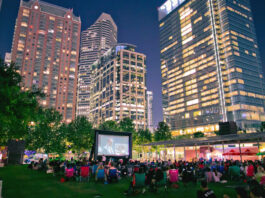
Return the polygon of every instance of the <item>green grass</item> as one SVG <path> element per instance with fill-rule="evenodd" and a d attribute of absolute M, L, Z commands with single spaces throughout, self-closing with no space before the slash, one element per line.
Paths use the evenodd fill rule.
<path fill-rule="evenodd" d="M 99 194 L 104 198 L 115 198 L 124 197 L 123 192 L 128 189 L 130 179 L 126 178 L 117 183 L 105 185 L 101 183 L 96 183 L 92 181 L 88 183 L 80 183 L 73 181 L 62 183 L 60 183 L 60 178 L 45 174 L 47 173 L 27 169 L 26 166 L 8 166 L 0 169 L 0 176 L 3 181 L 3 188 L 2 192 L 3 198 L 66 198 L 92 198 Z M 141 194 L 135 195 L 132 197 L 143 198 L 172 198 L 179 198 L 183 197 L 188 198 L 196 197 L 196 192 L 199 188 L 199 184 L 195 185 L 191 183 L 185 188 L 180 182 L 179 189 L 171 189 L 167 192 L 165 192 L 161 189 L 156 193 L 147 192 L 143 195 Z M 212 183 L 208 186 L 215 191 L 217 197 L 223 197 L 223 194 L 228 194 L 231 198 L 236 196 L 233 186 L 240 185 L 239 183 L 217 184 Z"/>

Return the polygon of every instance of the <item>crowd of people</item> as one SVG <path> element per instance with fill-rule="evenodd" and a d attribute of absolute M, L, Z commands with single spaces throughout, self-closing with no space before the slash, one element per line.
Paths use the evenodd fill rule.
<path fill-rule="evenodd" d="M 39 162 L 32 162 L 28 167 L 34 170 L 46 171 L 48 173 L 60 176 L 62 182 L 70 180 L 83 181 L 89 181 L 92 177 L 95 182 L 103 181 L 106 184 L 117 182 L 124 177 L 130 177 L 131 181 L 127 191 L 125 191 L 125 194 L 132 194 L 138 192 L 144 193 L 147 190 L 155 192 L 160 188 L 162 188 L 166 191 L 170 188 L 179 188 L 179 183 L 182 182 L 185 188 L 190 183 L 195 183 L 200 182 L 201 188 L 197 193 L 197 198 L 214 198 L 215 194 L 214 191 L 208 188 L 208 183 L 215 182 L 225 183 L 229 181 L 237 181 L 241 183 L 241 187 L 236 188 L 237 197 L 241 198 L 245 198 L 249 197 L 254 198 L 265 197 L 265 163 L 262 161 L 252 161 L 242 162 L 230 160 L 222 161 L 208 161 L 201 159 L 197 161 L 190 162 L 182 161 L 163 161 L 159 160 L 147 161 L 138 161 L 123 159 L 107 159 L 104 156 L 101 160 L 95 161 L 90 161 L 85 158 L 77 160 L 71 159 L 70 161 L 62 160 L 46 160 L 40 159 Z M 228 198 L 228 195 L 224 195 L 224 198 Z"/>

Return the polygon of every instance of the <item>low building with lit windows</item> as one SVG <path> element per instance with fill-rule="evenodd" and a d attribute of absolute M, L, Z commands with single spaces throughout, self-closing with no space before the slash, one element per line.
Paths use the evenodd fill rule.
<path fill-rule="evenodd" d="M 264 105 L 264 83 L 261 64 L 253 20 L 249 0 L 167 0 L 158 10 L 160 23 L 159 27 L 160 33 L 161 59 L 163 106 L 164 120 L 171 125 L 173 135 L 191 134 L 195 132 L 202 132 L 208 135 L 212 135 L 219 129 L 218 122 L 235 121 L 238 127 L 249 132 L 254 131 L 259 128 L 260 122 L 265 120 Z"/>

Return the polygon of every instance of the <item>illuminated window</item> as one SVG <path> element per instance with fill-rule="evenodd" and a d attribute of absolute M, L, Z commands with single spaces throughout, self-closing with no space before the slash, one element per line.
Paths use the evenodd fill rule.
<path fill-rule="evenodd" d="M 195 111 L 194 113 L 193 111 L 193 116 L 196 117 L 201 115 L 201 111 Z"/>
<path fill-rule="evenodd" d="M 240 68 L 236 68 L 236 71 L 242 73 L 242 69 Z"/>
<path fill-rule="evenodd" d="M 194 100 L 187 101 L 186 104 L 188 106 L 195 104 L 196 104 L 200 101 L 198 99 L 194 99 Z"/>
<path fill-rule="evenodd" d="M 21 26 L 26 27 L 28 27 L 28 24 L 26 22 L 22 22 L 21 25 Z"/>

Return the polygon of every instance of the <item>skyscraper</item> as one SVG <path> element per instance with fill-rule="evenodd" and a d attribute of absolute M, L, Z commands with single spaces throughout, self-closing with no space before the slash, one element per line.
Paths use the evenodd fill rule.
<path fill-rule="evenodd" d="M 189 134 L 200 131 L 210 135 L 218 129 L 218 122 L 227 121 L 235 121 L 239 128 L 249 131 L 253 131 L 259 126 L 260 122 L 265 120 L 264 113 L 264 95 L 263 78 L 255 31 L 249 0 L 168 0 L 159 8 L 161 59 L 162 85 L 164 119 L 169 123 L 174 135 L 185 134 Z"/>
<path fill-rule="evenodd" d="M 77 74 L 81 23 L 80 18 L 75 16 L 72 10 L 61 7 L 41 1 L 35 0 L 31 0 L 29 1 L 21 1 L 14 34 L 12 48 L 12 59 L 20 68 L 20 73 L 23 78 L 23 89 L 29 89 L 34 87 L 39 88 L 47 95 L 43 100 L 39 101 L 43 106 L 52 107 L 59 111 L 63 116 L 63 121 L 70 122 L 75 116 Z"/>
<path fill-rule="evenodd" d="M 145 77 L 146 71 L 146 56 L 143 54 L 135 51 L 136 46 L 128 44 L 118 44 L 118 45 L 110 49 L 97 61 L 92 66 L 92 77 L 90 101 L 90 120 L 97 126 L 103 122 L 109 120 L 118 121 L 128 117 L 132 119 L 136 126 L 136 130 L 140 128 L 145 129 L 146 127 L 146 81 Z"/>
<path fill-rule="evenodd" d="M 153 112 L 153 92 L 151 91 L 147 91 L 146 96 L 147 97 L 146 101 L 147 105 L 146 103 L 147 111 L 147 127 L 149 130 L 149 131 L 153 132 L 154 127 L 153 124 L 153 114 L 152 116 Z"/>
<path fill-rule="evenodd" d="M 81 33 L 81 43 L 79 65 L 78 84 L 77 115 L 80 115 L 88 117 L 89 111 L 90 84 L 91 80 L 91 65 L 102 55 L 109 49 L 117 44 L 117 27 L 115 23 L 110 15 L 105 13 L 102 13 L 95 23 L 90 27 L 86 30 Z"/>

